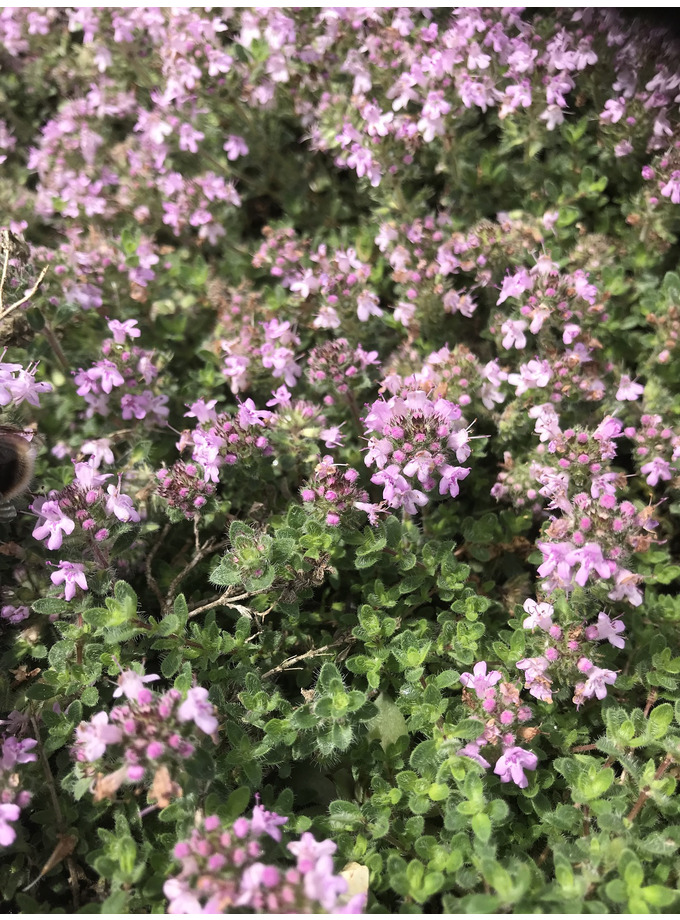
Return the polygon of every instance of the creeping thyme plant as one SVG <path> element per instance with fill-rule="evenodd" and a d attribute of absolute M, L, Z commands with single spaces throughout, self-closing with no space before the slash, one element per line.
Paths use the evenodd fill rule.
<path fill-rule="evenodd" d="M 609 10 L 437 9 L 7 8 L 0 11 L 0 409 L 0 474 L 0 897 L 7 912 L 654 913 L 677 912 L 680 875 L 680 448 L 680 46 L 672 35 Z M 15 488 L 17 438 L 21 449 L 27 489 Z"/>

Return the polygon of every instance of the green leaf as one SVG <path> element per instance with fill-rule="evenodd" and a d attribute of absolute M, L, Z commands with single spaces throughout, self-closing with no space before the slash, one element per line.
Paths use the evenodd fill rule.
<path fill-rule="evenodd" d="M 614 879 L 607 884 L 605 888 L 605 893 L 608 898 L 616 903 L 622 903 L 626 901 L 628 897 L 626 886 L 622 880 L 618 879 Z"/>
<path fill-rule="evenodd" d="M 640 893 L 646 902 L 653 907 L 662 908 L 670 906 L 678 897 L 678 892 L 660 885 L 650 885 L 642 888 Z"/>
<path fill-rule="evenodd" d="M 369 740 L 379 739 L 382 749 L 386 751 L 389 745 L 395 743 L 401 736 L 408 736 L 408 731 L 406 721 L 402 713 L 388 694 L 381 692 L 374 702 L 379 714 L 366 723 Z"/>
<path fill-rule="evenodd" d="M 246 810 L 250 801 L 252 794 L 251 790 L 245 786 L 241 786 L 231 792 L 226 802 L 220 809 L 221 817 L 225 820 L 232 821 L 243 814 Z"/>
<path fill-rule="evenodd" d="M 430 779 L 434 778 L 440 759 L 437 753 L 437 743 L 433 740 L 427 740 L 417 745 L 413 751 L 410 758 L 410 765 L 420 776 Z"/>
<path fill-rule="evenodd" d="M 117 890 L 111 894 L 102 902 L 100 912 L 106 914 L 123 914 L 128 913 L 127 906 L 128 906 L 129 892 L 122 890 Z"/>
<path fill-rule="evenodd" d="M 167 636 L 178 633 L 181 630 L 179 617 L 173 613 L 162 618 L 158 623 L 153 630 L 153 637 L 163 636 Z"/>
<path fill-rule="evenodd" d="M 327 662 L 322 665 L 317 682 L 317 692 L 322 694 L 335 691 L 339 686 L 340 690 L 344 686 L 340 672 L 336 666 L 330 662 Z"/>
<path fill-rule="evenodd" d="M 364 820 L 359 806 L 352 802 L 341 800 L 337 800 L 330 803 L 329 808 L 329 822 L 332 828 L 336 830 L 349 830 L 357 827 L 362 824 Z"/>
<path fill-rule="evenodd" d="M 649 715 L 649 730 L 652 737 L 656 740 L 663 738 L 666 734 L 674 716 L 673 707 L 670 703 L 664 703 L 655 707 Z"/>
<path fill-rule="evenodd" d="M 63 600 L 56 598 L 42 598 L 33 602 L 32 609 L 37 613 L 52 616 L 58 616 L 69 609 L 69 605 Z"/>
<path fill-rule="evenodd" d="M 181 665 L 182 659 L 182 652 L 178 649 L 170 652 L 161 664 L 161 672 L 164 677 L 169 678 L 177 673 Z"/>
<path fill-rule="evenodd" d="M 24 692 L 26 698 L 30 700 L 41 701 L 51 700 L 57 695 L 57 691 L 53 688 L 46 684 L 41 682 L 37 682 L 28 687 Z"/>
<path fill-rule="evenodd" d="M 80 700 L 83 705 L 90 707 L 97 705 L 99 698 L 99 692 L 97 688 L 93 686 L 83 688 L 80 695 Z"/>
<path fill-rule="evenodd" d="M 173 612 L 182 624 L 186 623 L 189 616 L 189 609 L 184 595 L 180 594 L 176 598 L 173 605 Z"/>
<path fill-rule="evenodd" d="M 484 730 L 484 724 L 479 720 L 471 718 L 466 718 L 457 724 L 450 734 L 454 737 L 461 738 L 465 740 L 478 738 Z"/>
<path fill-rule="evenodd" d="M 491 836 L 491 831 L 492 829 L 491 822 L 487 814 L 481 812 L 473 816 L 471 820 L 471 825 L 473 832 L 483 843 L 487 843 Z"/>

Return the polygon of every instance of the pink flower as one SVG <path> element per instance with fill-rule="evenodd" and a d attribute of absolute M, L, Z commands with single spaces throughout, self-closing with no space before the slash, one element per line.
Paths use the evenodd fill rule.
<path fill-rule="evenodd" d="M 671 175 L 671 177 L 667 183 L 661 189 L 661 195 L 670 199 L 673 204 L 680 204 L 680 170 L 675 170 Z"/>
<path fill-rule="evenodd" d="M 164 883 L 163 892 L 169 901 L 168 914 L 192 914 L 197 915 L 202 913 L 202 906 L 196 895 L 191 892 L 188 881 L 176 878 L 170 878 Z"/>
<path fill-rule="evenodd" d="M 279 843 L 281 839 L 281 832 L 278 827 L 287 823 L 288 818 L 266 810 L 263 806 L 258 804 L 254 806 L 251 823 L 251 833 L 258 835 L 265 833 Z"/>
<path fill-rule="evenodd" d="M 63 513 L 57 501 L 44 501 L 38 510 L 34 508 L 43 519 L 34 529 L 32 534 L 38 541 L 48 537 L 47 548 L 55 551 L 61 547 L 63 540 L 62 534 L 71 534 L 75 528 L 75 523 Z"/>
<path fill-rule="evenodd" d="M 303 873 L 309 871 L 315 864 L 318 859 L 323 856 L 332 856 L 337 848 L 336 844 L 332 840 L 317 841 L 312 834 L 308 832 L 304 832 L 299 841 L 294 841 L 287 844 L 287 849 L 297 857 L 297 868 Z"/>
<path fill-rule="evenodd" d="M 37 740 L 29 738 L 19 741 L 13 736 L 6 737 L 2 744 L 2 755 L 0 758 L 0 771 L 11 772 L 17 764 L 33 762 L 37 761 L 37 754 L 32 753 L 32 749 L 37 745 Z"/>
<path fill-rule="evenodd" d="M 550 663 L 546 657 L 542 656 L 522 659 L 516 662 L 517 668 L 525 671 L 525 678 L 527 687 L 537 679 L 543 676 Z"/>
<path fill-rule="evenodd" d="M 61 560 L 57 571 L 53 572 L 50 577 L 53 584 L 57 585 L 61 584 L 65 584 L 65 601 L 71 601 L 75 595 L 77 586 L 84 591 L 88 590 L 88 585 L 85 574 L 85 568 L 83 564 L 70 562 Z"/>
<path fill-rule="evenodd" d="M 486 690 L 492 687 L 502 679 L 502 674 L 498 671 L 491 671 L 487 676 L 487 665 L 485 661 L 481 661 L 474 666 L 472 675 L 468 672 L 463 673 L 460 678 L 461 683 L 466 687 L 474 689 L 479 700 L 484 700 L 486 695 Z"/>
<path fill-rule="evenodd" d="M 365 322 L 372 316 L 381 317 L 384 311 L 378 306 L 378 298 L 373 292 L 364 290 L 360 293 L 357 299 L 357 315 L 360 321 Z"/>
<path fill-rule="evenodd" d="M 640 606 L 643 600 L 643 596 L 637 586 L 641 579 L 641 577 L 634 574 L 628 570 L 623 568 L 618 568 L 615 575 L 615 588 L 608 594 L 608 598 L 612 600 L 621 600 L 625 599 L 634 606 Z"/>
<path fill-rule="evenodd" d="M 130 319 L 122 322 L 115 320 L 108 321 L 108 326 L 113 336 L 115 344 L 124 344 L 127 337 L 132 339 L 141 337 L 141 331 L 136 328 L 138 321 L 134 319 Z"/>
<path fill-rule="evenodd" d="M 502 347 L 506 349 L 515 348 L 520 350 L 526 347 L 526 339 L 524 332 L 527 326 L 526 322 L 522 320 L 512 321 L 514 320 L 506 320 L 501 327 L 501 331 L 504 335 L 502 342 Z"/>
<path fill-rule="evenodd" d="M 616 395 L 617 401 L 635 401 L 643 394 L 644 390 L 643 386 L 632 381 L 630 377 L 624 374 L 621 377 Z"/>
<path fill-rule="evenodd" d="M 150 703 L 153 698 L 152 692 L 144 687 L 145 683 L 159 679 L 159 675 L 155 674 L 143 676 L 132 670 L 126 670 L 118 678 L 118 687 L 113 694 L 114 699 L 123 695 L 129 700 L 144 705 Z"/>
<path fill-rule="evenodd" d="M 669 462 L 661 458 L 655 457 L 641 467 L 641 473 L 646 476 L 647 484 L 653 487 L 656 487 L 660 479 L 664 481 L 669 481 L 672 477 L 670 472 L 671 468 Z"/>
<path fill-rule="evenodd" d="M 177 714 L 179 722 L 193 721 L 197 727 L 209 735 L 214 733 L 218 727 L 218 722 L 214 714 L 214 707 L 208 701 L 208 689 L 196 687 L 188 690 L 186 699 L 180 706 Z"/>
<path fill-rule="evenodd" d="M 106 501 L 106 510 L 108 515 L 113 515 L 122 522 L 139 522 L 141 519 L 139 513 L 135 510 L 130 497 L 120 492 L 120 482 L 117 487 L 113 485 L 108 485 L 107 492 L 109 497 Z"/>
<path fill-rule="evenodd" d="M 528 781 L 524 773 L 524 769 L 535 770 L 537 765 L 538 759 L 535 754 L 518 747 L 514 746 L 506 749 L 497 762 L 494 768 L 494 773 L 499 775 L 501 782 L 506 783 L 512 781 L 520 788 L 528 787 Z"/>
<path fill-rule="evenodd" d="M 497 306 L 501 304 L 509 297 L 519 298 L 524 292 L 533 288 L 534 280 L 525 268 L 521 268 L 513 275 L 508 275 L 504 278 L 500 294 L 497 302 Z"/>
<path fill-rule="evenodd" d="M 587 678 L 583 691 L 583 696 L 589 698 L 594 695 L 600 700 L 604 699 L 607 695 L 606 686 L 614 683 L 616 679 L 616 672 L 606 669 L 602 669 L 594 666 L 588 671 Z"/>
<path fill-rule="evenodd" d="M 611 577 L 616 572 L 616 564 L 604 558 L 601 547 L 597 544 L 592 542 L 586 544 L 582 547 L 574 550 L 567 558 L 571 566 L 581 565 L 574 577 L 575 583 L 581 587 L 585 586 L 591 573 L 594 572 L 602 578 L 606 579 Z"/>
<path fill-rule="evenodd" d="M 537 603 L 533 598 L 528 598 L 524 603 L 523 608 L 529 615 L 523 622 L 524 629 L 534 629 L 537 627 L 545 631 L 549 631 L 553 624 L 551 618 L 554 612 L 553 606 L 548 603 Z"/>
<path fill-rule="evenodd" d="M 12 844 L 16 837 L 16 833 L 9 823 L 18 820 L 20 813 L 20 809 L 18 805 L 14 804 L 0 804 L 0 846 L 8 846 Z"/>
<path fill-rule="evenodd" d="M 490 768 L 490 763 L 483 758 L 479 752 L 482 745 L 479 740 L 475 741 L 472 741 L 456 752 L 460 756 L 468 757 L 473 760 L 485 769 Z"/>
<path fill-rule="evenodd" d="M 589 626 L 586 631 L 586 637 L 591 641 L 595 639 L 602 640 L 607 640 L 615 647 L 620 649 L 624 648 L 625 643 L 623 638 L 619 634 L 625 630 L 625 624 L 620 620 L 616 620 L 612 621 L 606 613 L 600 612 L 598 616 L 598 621 L 596 625 Z"/>
<path fill-rule="evenodd" d="M 109 718 L 107 712 L 99 712 L 94 715 L 89 722 L 81 722 L 76 729 L 76 750 L 78 759 L 93 762 L 102 757 L 106 751 L 107 746 L 121 742 L 123 735 L 122 730 L 118 726 L 109 724 Z"/>

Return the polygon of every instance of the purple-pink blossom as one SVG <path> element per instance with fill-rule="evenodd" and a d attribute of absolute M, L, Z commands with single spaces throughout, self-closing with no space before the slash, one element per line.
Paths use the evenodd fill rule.
<path fill-rule="evenodd" d="M 63 535 L 70 535 L 75 530 L 75 522 L 68 517 L 61 509 L 57 501 L 47 500 L 38 505 L 37 502 L 33 507 L 41 519 L 33 530 L 33 537 L 38 540 L 42 540 L 47 537 L 47 548 L 54 551 L 62 547 Z"/>
<path fill-rule="evenodd" d="M 64 584 L 65 601 L 71 601 L 76 593 L 76 587 L 84 591 L 88 591 L 88 585 L 85 573 L 85 566 L 80 563 L 72 563 L 68 561 L 60 560 L 58 569 L 51 574 L 50 578 L 53 584 L 57 585 Z"/>
<path fill-rule="evenodd" d="M 529 784 L 523 770 L 535 770 L 538 762 L 538 757 L 534 753 L 515 746 L 506 749 L 498 760 L 494 768 L 494 773 L 500 777 L 500 781 L 504 783 L 512 781 L 520 788 L 526 788 Z"/>
<path fill-rule="evenodd" d="M 460 680 L 465 687 L 473 689 L 479 699 L 484 699 L 487 690 L 497 684 L 502 679 L 502 675 L 499 671 L 493 670 L 487 674 L 487 664 L 484 660 L 476 664 L 473 669 L 473 673 L 466 672 L 461 675 Z"/>
<path fill-rule="evenodd" d="M 606 640 L 615 647 L 620 649 L 624 648 L 625 643 L 623 637 L 619 634 L 625 631 L 625 624 L 620 620 L 612 620 L 605 612 L 600 612 L 598 616 L 598 620 L 597 624 L 587 627 L 586 632 L 586 637 L 590 640 Z"/>
<path fill-rule="evenodd" d="M 179 722 L 193 721 L 196 726 L 204 732 L 210 735 L 218 729 L 218 722 L 214 714 L 214 707 L 208 701 L 208 690 L 200 687 L 195 687 L 188 690 L 186 699 L 179 708 L 178 713 Z"/>

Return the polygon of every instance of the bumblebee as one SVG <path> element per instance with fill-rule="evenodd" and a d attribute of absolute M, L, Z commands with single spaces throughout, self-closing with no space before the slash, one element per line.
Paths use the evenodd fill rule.
<path fill-rule="evenodd" d="M 30 439 L 33 432 L 14 428 L 7 426 L 0 426 L 0 521 L 7 521 L 15 517 L 16 511 L 9 501 L 18 496 L 28 488 L 34 471 L 35 459 L 35 449 Z"/>

